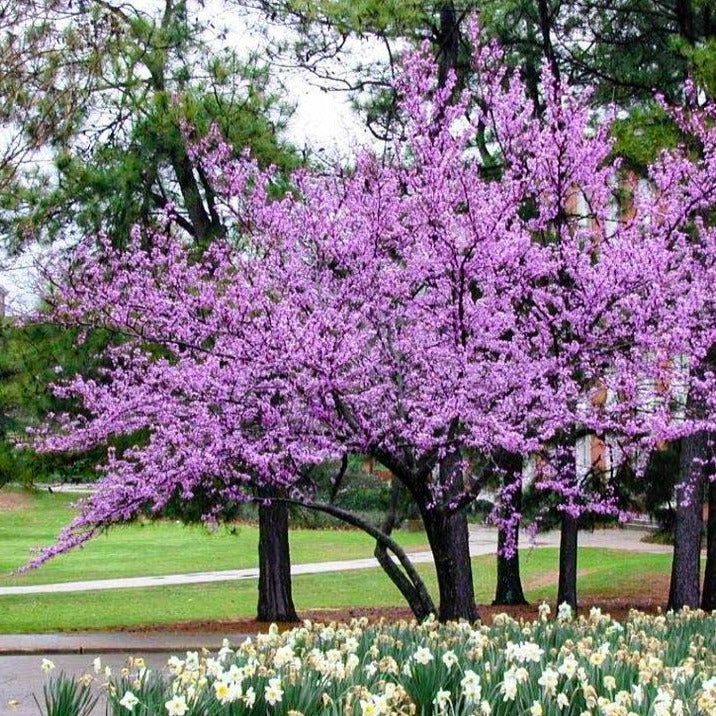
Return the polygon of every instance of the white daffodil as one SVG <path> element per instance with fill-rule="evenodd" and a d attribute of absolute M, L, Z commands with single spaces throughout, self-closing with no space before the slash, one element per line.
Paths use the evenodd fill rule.
<path fill-rule="evenodd" d="M 184 716 L 188 710 L 188 706 L 185 697 L 182 695 L 175 695 L 174 697 L 165 703 L 165 707 L 169 716 Z"/>
<path fill-rule="evenodd" d="M 133 711 L 135 706 L 139 703 L 139 700 L 132 691 L 126 691 L 121 700 L 120 698 L 119 704 L 126 709 L 131 712 Z"/>
<path fill-rule="evenodd" d="M 264 697 L 267 703 L 273 706 L 277 703 L 282 701 L 284 691 L 281 686 L 281 679 L 277 678 L 271 678 L 264 690 Z"/>
<path fill-rule="evenodd" d="M 432 653 L 429 648 L 424 647 L 420 647 L 413 653 L 413 659 L 418 663 L 422 665 L 427 665 L 434 658 Z"/>
<path fill-rule="evenodd" d="M 54 662 L 44 657 L 41 662 L 41 668 L 43 672 L 47 674 L 56 668 Z"/>

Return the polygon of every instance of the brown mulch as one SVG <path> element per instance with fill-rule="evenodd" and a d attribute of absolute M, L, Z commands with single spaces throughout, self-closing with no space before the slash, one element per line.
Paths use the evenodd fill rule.
<path fill-rule="evenodd" d="M 266 632 L 269 626 L 268 622 L 260 622 L 255 619 L 239 619 L 235 620 L 203 621 L 193 621 L 162 625 L 134 626 L 120 629 L 125 632 L 153 633 L 157 632 L 192 633 L 251 633 Z M 580 601 L 580 612 L 587 613 L 592 606 L 597 606 L 617 620 L 624 621 L 632 608 L 649 613 L 656 613 L 664 607 L 666 593 L 658 589 L 658 594 L 643 594 L 636 598 L 627 598 L 601 597 L 592 595 Z M 388 621 L 395 621 L 412 618 L 412 614 L 407 607 L 355 607 L 342 609 L 316 609 L 298 612 L 300 619 L 309 619 L 315 622 L 347 622 L 354 618 L 366 617 L 373 622 L 382 618 Z M 496 614 L 506 613 L 515 618 L 529 620 L 537 618 L 538 603 L 522 606 L 504 606 L 478 605 L 479 614 L 484 623 L 491 623 Z M 282 623 L 278 625 L 282 630 L 293 628 L 297 624 L 291 623 Z M 556 615 L 556 604 L 551 603 L 552 615 Z"/>

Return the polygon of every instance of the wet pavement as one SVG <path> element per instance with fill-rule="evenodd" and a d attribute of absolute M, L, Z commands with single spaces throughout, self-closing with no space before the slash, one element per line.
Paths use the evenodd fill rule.
<path fill-rule="evenodd" d="M 33 698 L 33 693 L 42 703 L 42 689 L 47 680 L 40 667 L 44 657 L 56 664 L 51 676 L 62 672 L 75 675 L 94 674 L 93 662 L 96 656 L 116 674 L 130 656 L 143 656 L 149 669 L 162 669 L 171 654 L 181 655 L 187 651 L 199 651 L 203 648 L 217 652 L 225 636 L 234 644 L 240 644 L 247 636 L 242 634 L 186 634 L 166 632 L 149 633 L 111 632 L 101 633 L 95 632 L 79 633 L 68 634 L 18 635 L 0 635 L 0 716 L 37 716 L 40 712 Z M 92 714 L 105 714 L 105 698 L 101 696 Z M 98 694 L 103 692 L 104 678 L 96 675 L 94 684 Z"/>
<path fill-rule="evenodd" d="M 43 685 L 48 681 L 41 669 L 42 655 L 25 655 L 23 656 L 0 656 L 0 716 L 38 716 L 41 712 L 33 698 L 33 693 L 42 704 L 43 701 Z M 65 654 L 51 657 L 56 666 L 51 675 L 63 672 L 80 676 L 86 673 L 94 674 L 93 665 L 94 654 Z M 115 674 L 125 662 L 127 655 L 119 653 L 102 655 L 103 664 L 108 664 Z M 149 654 L 145 660 L 149 668 L 163 668 L 169 654 Z M 105 713 L 105 697 L 101 695 L 92 713 L 98 716 Z M 99 679 L 93 683 L 98 694 L 102 694 L 104 679 Z"/>

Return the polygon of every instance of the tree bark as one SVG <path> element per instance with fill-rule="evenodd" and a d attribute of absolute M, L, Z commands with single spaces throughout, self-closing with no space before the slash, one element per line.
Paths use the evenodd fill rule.
<path fill-rule="evenodd" d="M 578 553 L 578 519 L 564 511 L 562 518 L 560 540 L 559 565 L 558 592 L 557 604 L 567 603 L 575 610 L 577 606 L 577 575 Z"/>
<path fill-rule="evenodd" d="M 288 507 L 286 503 L 276 500 L 268 502 L 260 502 L 258 507 L 259 515 L 259 573 L 257 619 L 261 621 L 282 622 L 296 622 L 298 618 L 292 598 L 291 571 L 288 531 Z"/>
<path fill-rule="evenodd" d="M 464 511 L 450 514 L 444 509 L 428 509 L 421 512 L 424 524 L 434 559 L 439 591 L 439 617 L 441 621 L 464 619 L 472 622 L 478 618 L 475 602 L 469 546 L 469 537 L 467 520 Z"/>
<path fill-rule="evenodd" d="M 377 540 L 374 552 L 375 557 L 401 593 L 418 621 L 422 621 L 435 612 L 434 604 L 430 601 L 426 601 L 420 591 L 400 570 L 389 555 L 385 545 Z M 385 535 L 390 536 L 397 521 L 399 508 L 405 489 L 401 482 L 394 476 L 391 481 L 391 496 L 388 510 L 381 526 L 381 530 Z"/>
<path fill-rule="evenodd" d="M 711 611 L 716 610 L 716 483 L 713 479 L 709 481 L 708 490 L 708 510 L 707 533 L 707 553 L 702 596 L 701 605 L 704 610 Z"/>
<path fill-rule="evenodd" d="M 676 512 L 671 580 L 668 604 L 668 608 L 677 610 L 685 606 L 695 608 L 699 606 L 700 598 L 700 560 L 702 527 L 703 461 L 706 457 L 707 441 L 704 432 L 683 438 L 680 458 L 679 477 L 675 490 Z"/>
<path fill-rule="evenodd" d="M 558 588 L 558 604 L 567 603 L 573 609 L 577 609 L 577 576 L 578 554 L 578 522 L 580 511 L 579 505 L 568 498 L 567 503 L 562 505 L 561 510 L 560 542 Z M 576 439 L 574 434 L 563 435 L 556 445 L 556 458 L 560 476 L 566 488 L 577 486 L 579 477 L 577 473 L 576 456 Z"/>
<path fill-rule="evenodd" d="M 522 605 L 527 604 L 521 583 L 519 550 L 519 516 L 522 500 L 522 457 L 515 453 L 500 451 L 495 456 L 496 467 L 503 473 L 503 496 L 505 501 L 500 507 L 500 518 L 510 521 L 506 526 L 502 521 L 498 525 L 497 572 L 496 592 L 492 605 Z"/>
<path fill-rule="evenodd" d="M 445 492 L 440 500 L 446 504 L 431 507 L 430 500 L 419 500 L 418 504 L 434 558 L 440 598 L 438 615 L 441 621 L 464 619 L 472 622 L 478 618 L 475 601 L 469 543 L 469 533 L 467 520 L 464 510 L 453 511 L 449 507 L 450 498 L 460 495 L 463 488 L 460 464 L 461 456 L 457 451 L 446 457 L 440 465 L 440 482 Z"/>
<path fill-rule="evenodd" d="M 497 579 L 495 596 L 492 605 L 528 605 L 521 582 L 519 552 L 518 548 L 519 532 L 519 525 L 514 526 L 515 534 L 513 539 L 515 550 L 509 557 L 504 554 L 505 547 L 509 540 L 506 528 L 500 527 L 498 531 Z"/>

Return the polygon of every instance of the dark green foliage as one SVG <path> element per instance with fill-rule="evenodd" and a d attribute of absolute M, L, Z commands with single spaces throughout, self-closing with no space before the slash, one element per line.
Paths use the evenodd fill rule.
<path fill-rule="evenodd" d="M 152 10 L 139 3 L 76 3 L 71 0 L 29 0 L 14 7 L 15 36 L 0 37 L 0 56 L 11 55 L 21 40 L 25 51 L 14 70 L 0 73 L 0 124 L 15 127 L 22 138 L 44 153 L 39 166 L 25 153 L 7 159 L 7 183 L 0 195 L 0 225 L 10 248 L 20 248 L 28 242 L 105 231 L 121 246 L 133 223 L 149 224 L 169 201 L 177 207 L 184 229 L 201 241 L 222 231 L 210 189 L 188 157 L 182 127 L 187 125 L 198 139 L 215 123 L 238 152 L 249 146 L 261 164 L 274 163 L 283 168 L 296 166 L 296 155 L 278 137 L 290 110 L 270 89 L 268 69 L 255 57 L 243 59 L 229 47 L 219 50 L 207 43 L 209 29 L 198 20 L 197 7 L 190 3 L 168 3 Z M 63 112 L 54 118 L 53 102 Z"/>
<path fill-rule="evenodd" d="M 26 429 L 36 425 L 49 412 L 60 413 L 75 409 L 71 402 L 55 398 L 50 388 L 52 382 L 77 372 L 91 373 L 96 365 L 95 353 L 107 342 L 107 335 L 98 332 L 90 335 L 84 343 L 78 344 L 76 331 L 70 331 L 50 323 L 30 323 L 22 327 L 8 322 L 0 325 L 0 485 L 10 482 L 43 482 L 57 479 L 82 480 L 90 479 L 94 474 L 94 466 L 102 456 L 97 451 L 80 456 L 40 454 L 16 448 L 16 443 L 26 440 Z"/>
<path fill-rule="evenodd" d="M 75 677 L 61 673 L 57 676 L 51 677 L 43 687 L 43 700 L 42 704 L 33 694 L 34 700 L 43 716 L 90 716 L 99 698 L 99 694 L 94 694 L 90 683 L 79 680 Z"/>
<path fill-rule="evenodd" d="M 646 167 L 656 159 L 661 150 L 676 147 L 683 138 L 662 109 L 656 104 L 652 102 L 647 102 L 633 108 L 628 117 L 616 121 L 613 127 L 613 131 L 615 138 L 615 153 L 625 159 L 625 167 L 633 170 L 642 176 L 645 172 Z"/>

